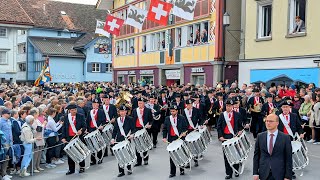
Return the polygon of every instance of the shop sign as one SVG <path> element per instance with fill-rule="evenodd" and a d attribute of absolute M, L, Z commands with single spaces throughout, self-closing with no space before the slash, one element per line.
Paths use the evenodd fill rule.
<path fill-rule="evenodd" d="M 180 70 L 167 70 L 165 71 L 166 79 L 180 79 L 180 73 L 181 75 Z"/>
<path fill-rule="evenodd" d="M 153 74 L 155 72 L 152 70 L 140 70 L 140 74 Z"/>
<path fill-rule="evenodd" d="M 117 74 L 120 75 L 127 75 L 128 73 L 128 71 L 118 71 Z"/>
<path fill-rule="evenodd" d="M 130 76 L 131 75 L 134 75 L 135 73 L 135 71 L 129 71 Z"/>
<path fill-rule="evenodd" d="M 204 68 L 202 67 L 198 67 L 194 68 L 191 68 L 191 72 L 194 73 L 203 73 L 204 72 Z"/>
<path fill-rule="evenodd" d="M 56 74 L 52 74 L 52 78 L 55 79 L 76 79 L 76 75 L 74 74 L 68 74 L 62 73 L 58 73 Z"/>

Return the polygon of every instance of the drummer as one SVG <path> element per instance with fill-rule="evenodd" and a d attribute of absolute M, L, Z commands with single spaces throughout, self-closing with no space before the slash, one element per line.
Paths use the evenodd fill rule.
<path fill-rule="evenodd" d="M 243 128 L 241 120 L 241 115 L 233 110 L 234 101 L 231 99 L 227 99 L 226 102 L 226 111 L 223 112 L 219 117 L 217 127 L 218 137 L 221 142 L 223 142 L 229 139 L 231 139 L 236 135 L 241 135 L 242 131 L 241 131 Z M 233 170 L 228 162 L 225 154 L 224 153 L 224 157 L 225 165 L 226 175 L 225 179 L 231 179 L 233 174 Z M 238 172 L 239 168 L 239 164 L 236 164 L 233 166 Z M 238 175 L 236 172 L 235 177 L 239 177 L 239 173 Z"/>
<path fill-rule="evenodd" d="M 184 116 L 178 114 L 178 107 L 176 103 L 173 103 L 170 107 L 170 113 L 171 115 L 166 117 L 164 122 L 163 133 L 163 142 L 167 143 L 168 142 L 170 143 L 179 138 L 179 136 L 184 137 L 186 136 L 186 133 L 188 128 L 188 124 Z M 169 178 L 175 177 L 176 175 L 176 167 L 172 159 L 170 157 L 170 173 Z M 182 168 L 180 168 L 180 175 L 184 175 L 184 169 Z"/>
<path fill-rule="evenodd" d="M 198 126 L 202 125 L 203 123 L 201 119 L 201 115 L 199 109 L 196 108 L 192 106 L 193 102 L 192 98 L 185 101 L 187 106 L 183 111 L 183 115 L 186 119 L 188 124 L 188 133 L 192 132 L 193 131 L 198 128 Z M 199 166 L 198 162 L 197 157 L 194 159 L 195 165 L 195 167 L 197 167 Z M 185 167 L 188 168 L 188 167 L 189 166 Z M 207 124 L 207 121 L 206 122 Z"/>
<path fill-rule="evenodd" d="M 152 114 L 151 109 L 147 108 L 145 108 L 145 103 L 147 100 L 141 97 L 141 98 L 138 99 L 138 108 L 134 109 L 132 115 L 135 125 L 136 131 L 146 128 L 149 133 L 153 121 L 153 117 Z M 142 164 L 142 158 L 140 154 L 141 153 L 136 152 L 137 160 L 137 164 L 136 162 L 135 167 L 143 165 Z M 144 159 L 143 157 L 144 163 L 144 165 L 148 165 L 148 160 L 149 158 L 148 151 L 147 151 L 143 153 Z"/>
<path fill-rule="evenodd" d="M 133 120 L 132 117 L 128 116 L 127 115 L 127 110 L 130 110 L 125 105 L 121 105 L 119 108 L 119 113 L 120 117 L 118 117 L 116 122 L 114 128 L 112 136 L 111 144 L 114 145 L 116 139 L 116 142 L 120 142 L 125 140 L 126 137 L 130 134 L 136 133 L 135 132 L 135 125 Z M 124 170 L 124 168 L 121 168 L 118 163 L 118 167 L 119 171 L 118 177 L 121 177 L 125 175 Z M 127 165 L 128 175 L 130 175 L 132 174 L 131 165 Z M 130 135 L 128 139 L 132 139 L 134 135 Z"/>
<path fill-rule="evenodd" d="M 106 124 L 105 115 L 104 111 L 101 109 L 99 109 L 99 99 L 94 99 L 92 103 L 92 108 L 93 108 L 90 112 L 87 118 L 87 127 L 88 133 L 90 133 L 98 129 L 101 131 L 103 130 L 103 125 L 105 125 Z M 101 164 L 103 160 L 102 153 L 103 150 L 101 150 L 97 153 L 98 163 L 99 164 Z M 92 153 L 91 160 L 91 165 L 95 165 L 97 163 L 96 160 L 95 156 Z"/>
<path fill-rule="evenodd" d="M 73 104 L 74 105 L 69 105 L 65 108 L 69 110 L 69 114 L 65 115 L 64 118 L 64 124 L 62 128 L 62 138 L 61 142 L 66 143 L 71 140 L 74 136 L 78 135 L 79 136 L 81 141 L 84 142 L 83 136 L 83 132 L 85 132 L 87 128 L 86 122 L 84 117 L 81 113 L 77 113 L 77 106 Z M 69 169 L 66 175 L 69 175 L 75 173 L 75 163 L 68 155 L 68 163 Z M 79 163 L 80 168 L 79 173 L 83 173 L 85 170 L 85 161 L 83 161 Z"/>

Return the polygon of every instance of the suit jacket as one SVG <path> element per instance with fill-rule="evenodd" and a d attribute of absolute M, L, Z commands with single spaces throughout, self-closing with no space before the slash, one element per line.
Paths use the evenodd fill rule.
<path fill-rule="evenodd" d="M 269 114 L 270 109 L 269 104 L 267 101 L 266 104 L 265 102 L 262 106 L 261 113 L 263 116 L 268 116 Z M 276 108 L 275 104 L 273 103 L 272 103 L 274 108 Z"/>
<path fill-rule="evenodd" d="M 115 120 L 118 116 L 117 109 L 115 105 L 111 104 L 109 104 L 109 111 L 108 112 L 110 120 L 113 118 L 115 118 Z M 102 111 L 104 112 L 103 108 Z"/>
<path fill-rule="evenodd" d="M 300 120 L 299 121 L 298 115 L 295 114 L 295 113 L 291 113 L 289 114 L 290 118 L 290 127 L 292 131 L 293 135 L 297 132 L 299 133 L 297 134 L 303 134 L 304 131 L 303 131 Z M 279 123 L 278 127 L 279 131 L 283 132 L 284 130 L 284 126 L 280 118 L 279 119 Z"/>
<path fill-rule="evenodd" d="M 152 114 L 151 109 L 147 108 L 144 108 L 143 114 L 142 118 L 143 116 L 143 122 L 144 126 L 148 124 L 148 122 L 150 126 L 151 124 L 152 126 L 153 118 Z M 137 108 L 133 110 L 132 114 L 134 125 L 136 125 L 136 120 L 137 122 L 138 117 L 137 112 Z M 137 129 L 141 129 L 143 128 L 139 128 Z M 137 128 L 136 126 L 134 127 Z"/>
<path fill-rule="evenodd" d="M 198 108 L 200 115 L 200 117 L 201 119 L 205 119 L 206 111 L 206 109 L 205 104 L 200 103 L 199 106 L 199 110 Z"/>
<path fill-rule="evenodd" d="M 214 102 L 213 109 L 213 113 L 219 112 L 220 106 L 219 100 L 218 100 Z M 224 102 L 223 105 L 222 112 L 224 112 L 226 108 L 226 106 Z"/>
<path fill-rule="evenodd" d="M 81 128 L 82 133 L 83 132 L 80 136 L 81 139 L 83 137 L 83 133 L 86 131 L 87 127 L 87 126 L 84 116 L 81 114 L 77 113 L 76 116 L 75 121 L 76 119 L 76 123 L 75 127 L 78 132 Z M 64 117 L 64 123 L 61 129 L 62 129 L 62 136 L 61 134 L 62 139 L 70 140 L 72 138 L 69 134 L 69 125 L 70 127 L 69 122 L 68 115 L 67 113 Z"/>
<path fill-rule="evenodd" d="M 209 98 L 206 98 L 205 103 L 206 113 L 205 111 L 206 115 L 210 109 L 211 105 L 211 102 Z M 213 113 L 215 103 L 217 100 L 217 99 L 213 97 L 212 111 Z"/>
<path fill-rule="evenodd" d="M 204 121 L 204 119 L 201 119 L 201 115 L 199 109 L 198 109 L 194 107 L 192 109 L 192 114 L 191 119 L 195 127 L 196 127 L 197 123 L 199 125 L 203 125 Z M 183 108 L 183 115 L 186 119 L 188 126 L 189 128 L 189 124 L 190 125 L 184 110 Z"/>
<path fill-rule="evenodd" d="M 259 175 L 260 180 L 266 180 L 271 170 L 273 177 L 278 180 L 286 178 L 291 179 L 292 177 L 292 149 L 290 137 L 279 131 L 275 142 L 273 150 L 272 155 L 269 154 L 267 146 L 267 138 L 268 132 L 266 131 L 259 134 L 256 140 L 253 161 L 253 175 Z"/>
<path fill-rule="evenodd" d="M 137 97 L 133 97 L 132 100 L 132 109 L 134 109 L 138 107 L 138 98 Z"/>
<path fill-rule="evenodd" d="M 224 130 L 227 125 L 224 117 L 223 112 L 219 117 L 217 125 L 218 138 L 223 137 L 225 137 Z M 233 112 L 234 124 L 234 125 L 233 129 L 235 134 L 236 134 L 243 129 L 241 118 L 241 114 L 237 112 Z"/>
<path fill-rule="evenodd" d="M 239 110 L 240 116 L 241 114 L 241 120 L 244 127 L 245 125 L 250 123 L 250 121 L 247 116 L 247 111 L 242 107 L 240 107 Z"/>
<path fill-rule="evenodd" d="M 132 135 L 134 132 L 135 134 L 136 129 L 135 131 L 135 125 L 133 120 L 132 117 L 128 116 L 125 116 L 123 127 L 124 131 L 127 137 L 128 136 L 130 131 Z M 124 140 L 125 140 L 125 138 L 121 133 L 117 120 L 116 120 L 112 136 L 112 138 L 116 140 L 116 142 L 120 142 Z"/>
<path fill-rule="evenodd" d="M 0 106 L 3 106 L 4 105 L 4 101 L 0 96 Z"/>
<path fill-rule="evenodd" d="M 178 112 L 181 116 L 183 113 L 183 111 L 185 107 L 184 108 L 185 102 L 183 99 L 182 101 L 180 101 L 179 105 L 177 102 L 177 104 L 179 108 Z"/>
<path fill-rule="evenodd" d="M 163 138 L 167 138 L 169 143 L 170 142 L 171 142 L 179 138 L 177 137 L 179 136 L 171 136 L 170 133 L 171 122 L 170 121 L 170 116 L 167 116 L 165 119 L 164 123 L 163 132 Z M 177 129 L 180 135 L 181 134 L 187 131 L 188 125 L 186 118 L 183 116 L 178 114 L 177 117 Z"/>
<path fill-rule="evenodd" d="M 96 122 L 98 128 L 100 125 L 102 125 L 106 124 L 105 118 L 105 114 L 103 110 L 102 109 L 98 109 L 97 116 L 98 116 Z M 86 121 L 87 125 L 87 128 L 89 133 L 95 131 L 97 129 L 95 126 L 94 128 L 90 127 L 90 123 L 92 119 L 91 120 L 91 116 L 90 112 L 92 111 L 89 111 Z"/>

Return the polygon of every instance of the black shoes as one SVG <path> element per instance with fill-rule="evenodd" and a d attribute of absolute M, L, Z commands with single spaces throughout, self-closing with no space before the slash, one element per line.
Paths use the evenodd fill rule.
<path fill-rule="evenodd" d="M 181 170 L 180 175 L 184 175 L 185 173 L 186 172 L 182 171 Z"/>
<path fill-rule="evenodd" d="M 156 145 L 153 145 L 153 148 L 156 148 Z"/>
<path fill-rule="evenodd" d="M 135 164 L 134 167 L 142 166 L 141 165 L 141 164 Z"/>
<path fill-rule="evenodd" d="M 145 160 L 144 165 L 148 165 L 148 161 L 146 161 Z"/>
<path fill-rule="evenodd" d="M 132 173 L 132 171 L 130 170 L 128 170 L 128 175 L 131 175 Z"/>
<path fill-rule="evenodd" d="M 76 173 L 73 171 L 69 171 L 65 174 L 68 175 L 70 175 Z"/>
<path fill-rule="evenodd" d="M 296 179 L 296 175 L 292 175 L 292 179 Z"/>
<path fill-rule="evenodd" d="M 225 179 L 232 179 L 232 176 L 230 175 L 226 175 Z"/>
<path fill-rule="evenodd" d="M 90 164 L 91 166 L 96 165 L 96 163 L 91 162 Z"/>
<path fill-rule="evenodd" d="M 117 177 L 121 177 L 125 175 L 125 174 L 126 173 L 122 172 L 120 173 L 119 173 Z"/>
<path fill-rule="evenodd" d="M 198 162 L 195 162 L 195 167 L 198 167 L 199 166 Z"/>
<path fill-rule="evenodd" d="M 98 164 L 102 164 L 102 162 L 104 161 L 100 160 L 99 159 Z"/>
<path fill-rule="evenodd" d="M 177 175 L 173 174 L 171 174 L 170 173 L 169 178 L 175 177 Z"/>
<path fill-rule="evenodd" d="M 238 175 L 236 172 L 235 177 L 239 177 L 239 173 Z"/>
<path fill-rule="evenodd" d="M 85 172 L 85 168 L 80 168 L 79 173 L 84 173 Z"/>

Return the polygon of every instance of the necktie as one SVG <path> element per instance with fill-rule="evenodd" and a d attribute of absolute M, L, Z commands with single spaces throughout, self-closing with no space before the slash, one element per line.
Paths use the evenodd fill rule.
<path fill-rule="evenodd" d="M 289 118 L 288 115 L 285 115 L 285 117 L 287 121 L 288 122 L 289 122 Z"/>
<path fill-rule="evenodd" d="M 72 116 L 72 121 L 74 124 L 75 118 L 75 116 Z"/>
<path fill-rule="evenodd" d="M 143 109 L 140 109 L 140 114 L 143 115 Z"/>
<path fill-rule="evenodd" d="M 231 113 L 228 114 L 229 118 L 230 120 L 232 115 L 231 114 Z"/>
<path fill-rule="evenodd" d="M 121 117 L 121 120 L 123 124 L 124 122 L 124 117 Z"/>
<path fill-rule="evenodd" d="M 269 148 L 269 153 L 271 156 L 273 149 L 273 140 L 274 134 L 270 134 Z"/>

